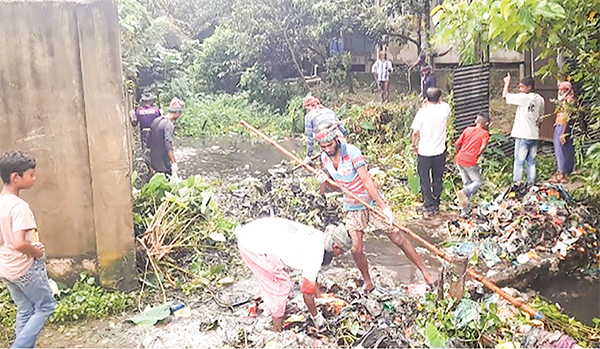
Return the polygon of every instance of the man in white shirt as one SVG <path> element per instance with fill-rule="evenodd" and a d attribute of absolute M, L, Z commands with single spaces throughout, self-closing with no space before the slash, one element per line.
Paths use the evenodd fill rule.
<path fill-rule="evenodd" d="M 317 283 L 317 275 L 322 265 L 328 264 L 334 256 L 341 255 L 352 247 L 352 240 L 342 223 L 337 227 L 331 225 L 327 227 L 325 233 L 303 224 L 282 218 L 270 217 L 255 220 L 236 230 L 239 251 L 245 263 L 252 271 L 260 287 L 261 295 L 273 317 L 274 331 L 281 331 L 288 297 L 292 287 L 292 283 L 285 267 L 301 270 L 303 279 L 300 289 L 314 324 L 318 327 L 325 325 L 325 319 L 317 310 L 315 303 L 315 297 L 319 297 L 320 293 Z"/>
<path fill-rule="evenodd" d="M 389 96 L 389 79 L 390 73 L 393 69 L 391 61 L 387 60 L 387 52 L 383 49 L 379 54 L 379 58 L 372 66 L 372 72 L 374 77 L 377 82 L 381 92 L 381 98 L 384 103 L 388 102 Z"/>
<path fill-rule="evenodd" d="M 426 216 L 434 215 L 438 213 L 441 193 L 443 188 L 442 178 L 444 170 L 446 157 L 446 129 L 450 113 L 450 109 L 449 105 L 441 100 L 441 89 L 434 87 L 430 87 L 426 92 L 427 100 L 424 105 L 417 113 L 411 127 L 413 131 L 412 138 L 412 149 L 418 156 L 418 172 L 420 179 L 424 204 L 423 211 Z"/>
<path fill-rule="evenodd" d="M 537 153 L 539 136 L 539 126 L 544 112 L 545 104 L 543 97 L 533 91 L 535 82 L 532 77 L 524 77 L 518 85 L 519 93 L 515 94 L 508 92 L 512 76 L 508 73 L 503 79 L 504 85 L 502 96 L 508 104 L 516 105 L 517 109 L 513 126 L 511 136 L 515 138 L 513 182 L 521 181 L 525 162 L 527 162 L 527 183 L 531 185 L 535 183 L 536 173 L 536 163 L 535 158 Z"/>

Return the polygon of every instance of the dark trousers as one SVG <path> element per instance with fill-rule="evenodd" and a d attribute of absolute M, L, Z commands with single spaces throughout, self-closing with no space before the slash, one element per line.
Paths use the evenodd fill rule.
<path fill-rule="evenodd" d="M 445 166 L 446 156 L 446 150 L 442 154 L 430 157 L 418 155 L 418 173 L 420 178 L 422 195 L 423 195 L 424 207 L 427 209 L 432 209 L 436 210 L 439 208 L 440 198 L 443 187 L 443 183 L 442 178 Z"/>

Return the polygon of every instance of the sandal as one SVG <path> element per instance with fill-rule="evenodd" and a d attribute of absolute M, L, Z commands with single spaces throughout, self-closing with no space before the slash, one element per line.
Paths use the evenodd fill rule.
<path fill-rule="evenodd" d="M 555 176 L 548 180 L 547 182 L 552 184 L 556 184 L 561 182 L 562 179 L 563 178 L 558 175 L 556 176 Z"/>

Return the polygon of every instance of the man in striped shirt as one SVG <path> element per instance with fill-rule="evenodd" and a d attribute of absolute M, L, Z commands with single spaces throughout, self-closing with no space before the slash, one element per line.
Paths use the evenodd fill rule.
<path fill-rule="evenodd" d="M 372 68 L 372 72 L 374 77 L 377 82 L 380 89 L 381 93 L 382 102 L 387 103 L 389 98 L 389 80 L 390 72 L 393 70 L 391 61 L 387 60 L 387 52 L 383 49 L 379 54 L 379 59 L 373 64 Z"/>
<path fill-rule="evenodd" d="M 351 192 L 371 205 L 376 204 L 389 219 L 384 219 L 369 210 L 359 202 L 348 195 L 344 195 L 343 206 L 346 213 L 345 222 L 346 229 L 352 238 L 352 255 L 364 279 L 364 291 L 371 291 L 374 287 L 368 269 L 368 263 L 363 251 L 363 232 L 371 222 L 378 229 L 384 231 L 393 243 L 402 249 L 408 258 L 421 272 L 427 284 L 433 284 L 435 280 L 426 268 L 410 241 L 393 224 L 393 213 L 381 196 L 367 169 L 366 159 L 362 154 L 359 149 L 352 145 L 339 141 L 336 131 L 336 126 L 332 124 L 325 124 L 317 128 L 316 137 L 322 150 L 321 161 L 323 170 L 317 175 L 322 193 L 339 189 L 330 185 L 326 180 L 330 177 L 341 187 Z"/>

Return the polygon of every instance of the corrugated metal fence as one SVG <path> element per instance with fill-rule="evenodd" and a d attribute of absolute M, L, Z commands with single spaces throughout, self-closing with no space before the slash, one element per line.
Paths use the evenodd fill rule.
<path fill-rule="evenodd" d="M 489 115 L 489 86 L 490 64 L 479 65 L 464 67 L 459 67 L 454 70 L 454 92 L 455 114 L 455 124 L 456 136 L 458 137 L 466 127 L 473 125 L 474 120 L 479 112 L 483 112 Z"/>
<path fill-rule="evenodd" d="M 463 67 L 459 67 L 454 70 L 454 84 L 453 84 L 455 108 L 455 136 L 457 139 L 465 128 L 473 125 L 476 117 L 480 111 L 489 116 L 489 87 L 490 65 L 488 64 Z M 508 138 L 504 140 L 496 140 L 492 139 L 489 144 L 489 148 L 495 149 L 503 152 L 505 156 L 513 157 L 514 143 Z"/>

